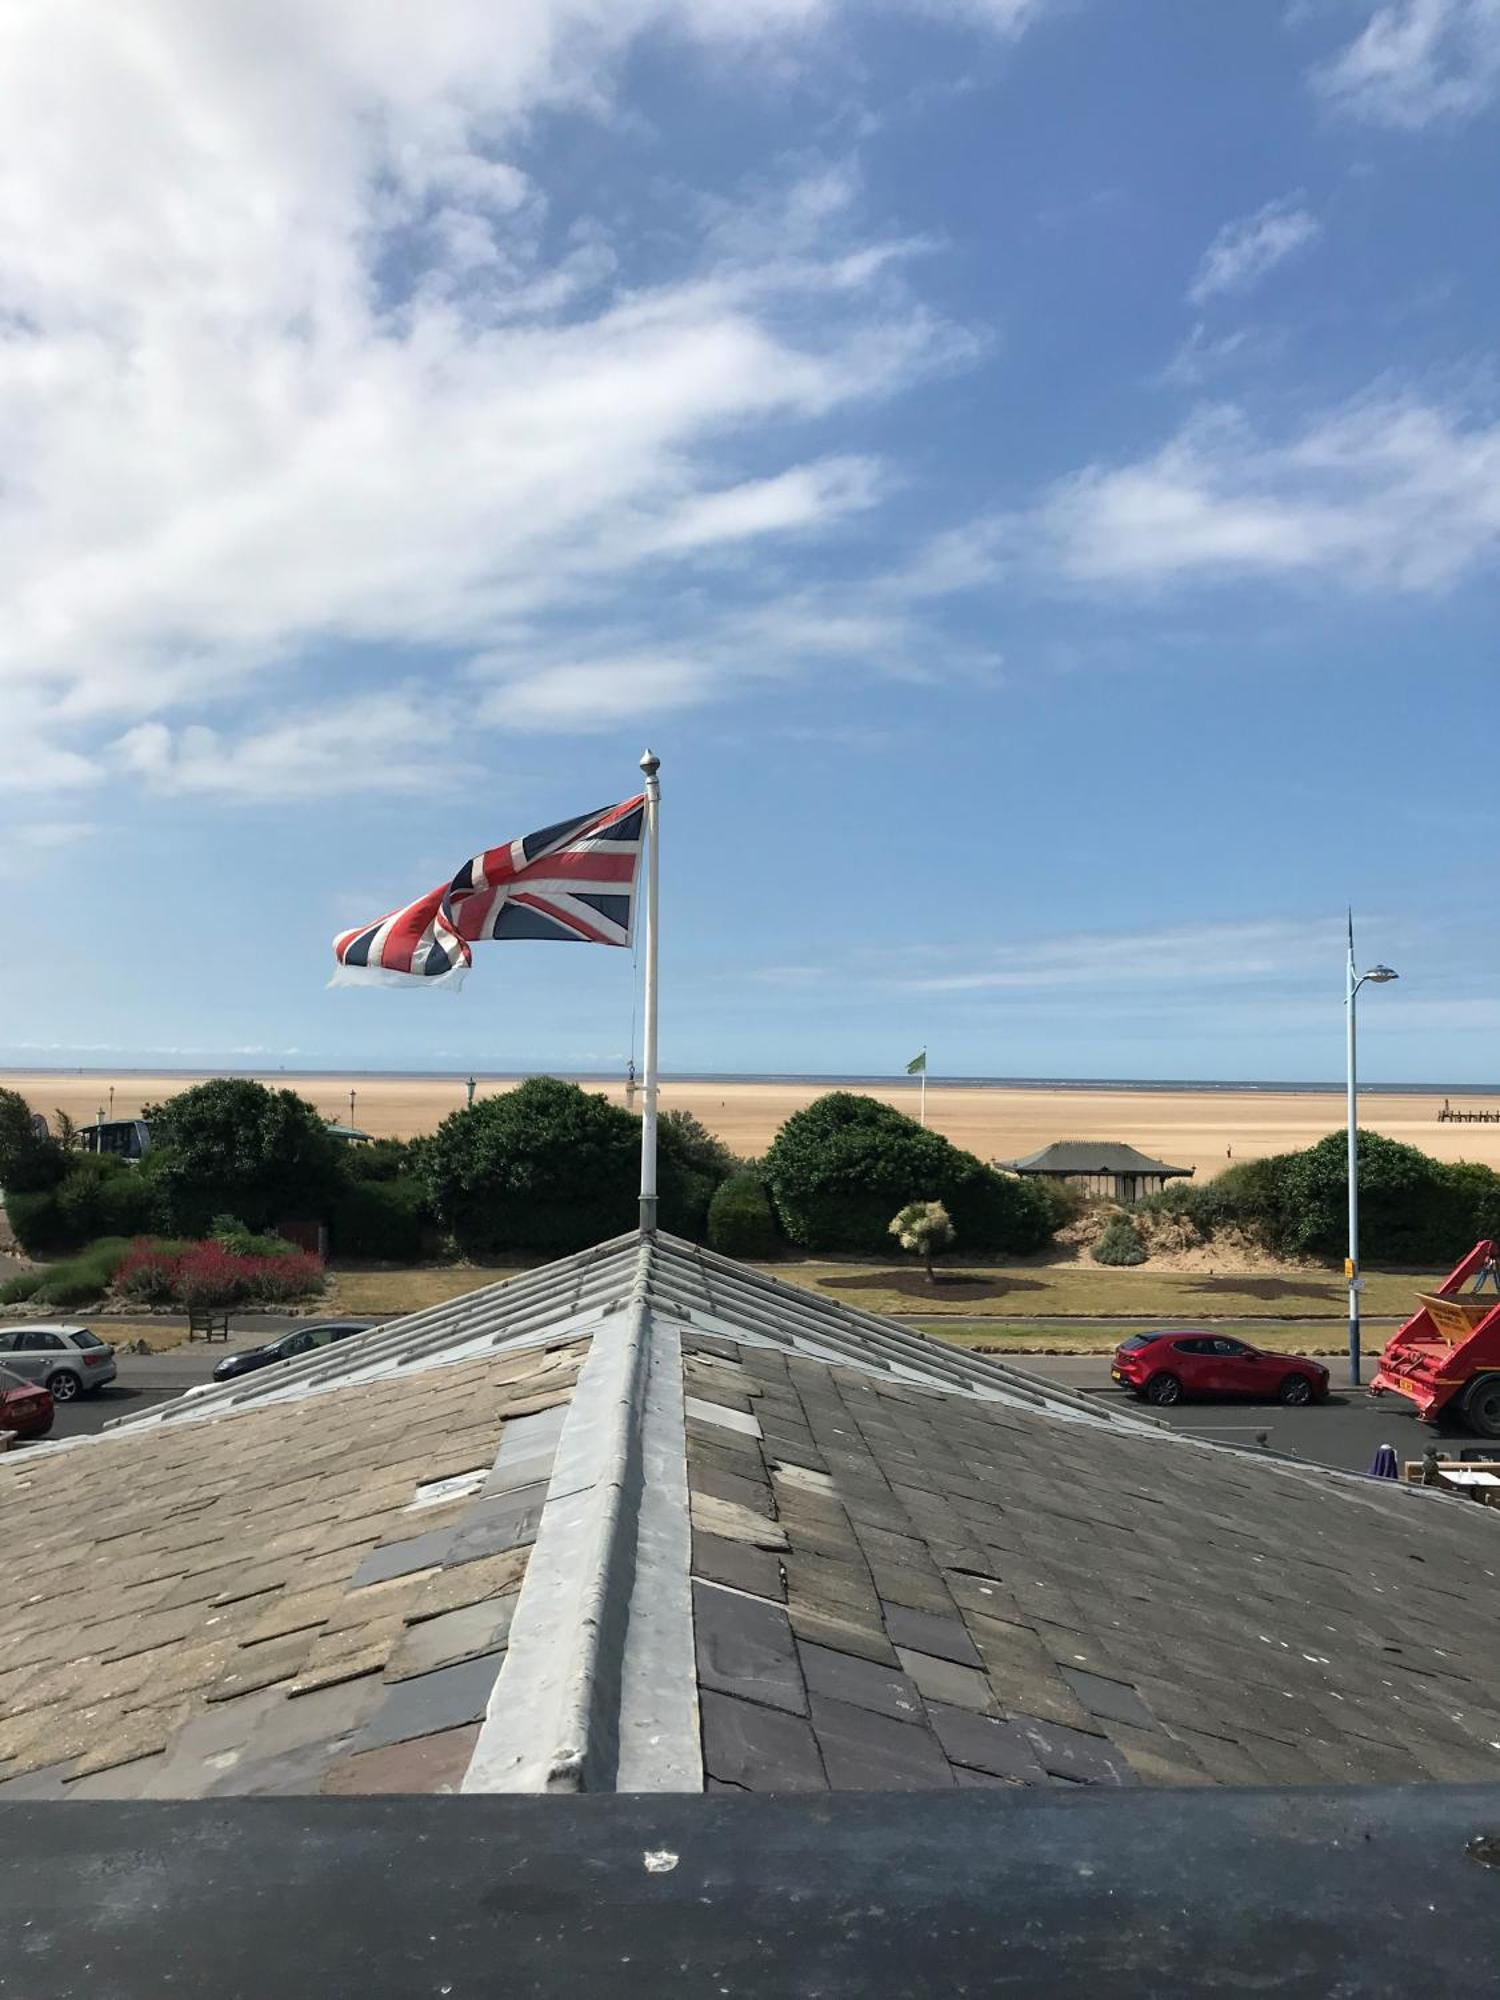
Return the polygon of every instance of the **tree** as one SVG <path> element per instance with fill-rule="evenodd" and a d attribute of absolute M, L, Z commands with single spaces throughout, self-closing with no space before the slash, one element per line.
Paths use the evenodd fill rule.
<path fill-rule="evenodd" d="M 38 1192 L 56 1185 L 67 1167 L 62 1148 L 47 1133 L 24 1098 L 12 1089 L 0 1089 L 0 1189 L 8 1194 Z"/>
<path fill-rule="evenodd" d="M 604 1098 L 553 1078 L 538 1078 L 449 1115 L 426 1146 L 424 1168 L 434 1213 L 462 1251 L 473 1255 L 525 1250 L 570 1252 L 633 1227 L 637 1212 L 640 1121 Z"/>
<path fill-rule="evenodd" d="M 929 1284 L 935 1283 L 934 1258 L 954 1243 L 955 1233 L 949 1213 L 940 1201 L 919 1201 L 906 1205 L 888 1225 L 890 1233 L 897 1238 L 902 1248 L 922 1258 Z"/>
<path fill-rule="evenodd" d="M 879 1100 L 848 1092 L 829 1093 L 786 1121 L 761 1165 L 786 1236 L 806 1249 L 880 1254 L 887 1246 L 890 1214 L 920 1186 L 946 1208 L 961 1239 L 976 1252 L 1028 1253 L 1049 1241 L 1053 1225 L 1046 1197 L 1033 1183 L 994 1171 L 941 1136 Z"/>
<path fill-rule="evenodd" d="M 672 1109 L 660 1114 L 658 1121 L 658 1148 L 681 1162 L 689 1170 L 707 1177 L 716 1185 L 738 1172 L 744 1164 L 717 1135 L 712 1132 L 692 1113 L 683 1109 Z"/>
<path fill-rule="evenodd" d="M 152 1132 L 152 1149 L 141 1171 L 156 1190 L 166 1226 L 180 1233 L 201 1234 L 215 1215 L 231 1213 L 253 1229 L 264 1229 L 290 1218 L 323 1217 L 343 1178 L 342 1150 L 314 1106 L 288 1089 L 273 1090 L 247 1079 L 218 1079 L 189 1088 L 160 1105 L 148 1106 L 144 1114 Z"/>

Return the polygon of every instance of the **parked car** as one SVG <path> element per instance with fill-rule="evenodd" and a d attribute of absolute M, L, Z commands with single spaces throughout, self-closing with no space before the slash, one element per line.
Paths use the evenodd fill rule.
<path fill-rule="evenodd" d="M 227 1381 L 276 1363 L 287 1361 L 314 1350 L 371 1330 L 369 1323 L 362 1321 L 317 1322 L 294 1329 L 270 1342 L 226 1356 L 213 1370 L 214 1381 Z"/>
<path fill-rule="evenodd" d="M 116 1378 L 115 1349 L 84 1326 L 63 1324 L 10 1327 L 0 1331 L 0 1359 L 9 1370 L 30 1383 L 41 1383 L 56 1402 L 66 1402 L 101 1388 Z"/>
<path fill-rule="evenodd" d="M 7 1431 L 26 1439 L 44 1436 L 53 1428 L 54 1400 L 46 1389 L 23 1379 L 8 1369 L 0 1367 L 0 1432 Z"/>
<path fill-rule="evenodd" d="M 1199 1330 L 1141 1332 L 1128 1337 L 1116 1349 L 1111 1373 L 1114 1381 L 1156 1406 L 1173 1406 L 1188 1397 L 1251 1397 L 1299 1406 L 1326 1397 L 1330 1373 L 1321 1363 L 1304 1356 L 1262 1351 L 1239 1339 Z"/>

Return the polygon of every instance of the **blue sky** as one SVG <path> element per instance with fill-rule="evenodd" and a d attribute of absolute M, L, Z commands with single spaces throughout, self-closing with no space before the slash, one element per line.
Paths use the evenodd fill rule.
<path fill-rule="evenodd" d="M 1491 759 L 1500 473 L 1493 195 L 1500 163 L 1500 9 L 1495 0 L 1310 0 L 1254 7 L 1098 0 L 432 0 L 425 6 L 141 0 L 129 10 L 34 0 L 15 11 L 0 178 L 0 872 L 13 942 L 0 970 L 0 1061 L 58 1064 L 618 1068 L 631 1044 L 632 965 L 608 950 L 490 946 L 461 994 L 327 991 L 330 935 L 424 891 L 480 848 L 631 792 L 644 743 L 664 758 L 664 1066 L 679 1070 L 888 1072 L 926 1042 L 936 1074 L 1326 1078 L 1341 1071 L 1342 908 L 1404 977 L 1363 1009 L 1369 1077 L 1500 1083 L 1500 950 L 1490 918 L 1497 809 Z"/>

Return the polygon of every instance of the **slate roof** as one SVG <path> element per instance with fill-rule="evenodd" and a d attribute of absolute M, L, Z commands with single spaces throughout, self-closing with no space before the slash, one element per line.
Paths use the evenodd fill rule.
<path fill-rule="evenodd" d="M 1208 1444 L 1040 1387 L 988 1357 L 964 1355 L 667 1238 L 627 1238 L 274 1371 L 166 1407 L 103 1436 L 0 1458 L 8 1553 L 27 1590 L 0 1603 L 0 1798 L 405 1791 L 850 1791 L 1000 1785 L 1287 1784 L 1500 1778 L 1500 1550 L 1490 1509 Z"/>
<path fill-rule="evenodd" d="M 1166 1177 L 1190 1177 L 1195 1170 L 1163 1163 L 1122 1142 L 1073 1140 L 1056 1142 L 1024 1158 L 997 1163 L 1011 1172 L 1068 1175 L 1154 1175 Z"/>

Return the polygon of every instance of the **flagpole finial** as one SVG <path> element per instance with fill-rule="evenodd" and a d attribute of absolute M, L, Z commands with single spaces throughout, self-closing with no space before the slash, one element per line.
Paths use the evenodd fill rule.
<path fill-rule="evenodd" d="M 648 778 L 654 777 L 659 770 L 661 760 L 648 747 L 639 761 L 639 767 Z"/>

